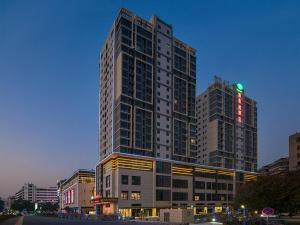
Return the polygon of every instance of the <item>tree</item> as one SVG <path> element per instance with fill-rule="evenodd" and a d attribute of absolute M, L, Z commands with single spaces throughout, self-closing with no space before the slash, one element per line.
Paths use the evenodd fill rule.
<path fill-rule="evenodd" d="M 14 201 L 11 207 L 11 209 L 16 210 L 20 212 L 25 211 L 30 212 L 34 211 L 34 203 L 30 202 L 31 201 L 23 200 L 19 199 L 19 200 Z"/>
<path fill-rule="evenodd" d="M 0 211 L 1 213 L 4 209 L 4 202 L 0 197 Z"/>
<path fill-rule="evenodd" d="M 260 210 L 266 207 L 271 207 L 275 209 L 278 213 L 283 212 L 294 212 L 298 209 L 300 209 L 300 171 L 283 175 L 261 176 L 258 177 L 257 181 L 244 184 L 237 192 L 235 199 L 234 205 L 237 209 L 241 204 L 246 205 L 247 208 L 252 211 L 256 210 Z"/>
<path fill-rule="evenodd" d="M 39 203 L 39 207 L 40 207 L 42 211 L 49 211 L 53 212 L 58 210 L 58 204 L 56 203 L 52 204 L 54 203 L 47 202 L 45 203 Z"/>

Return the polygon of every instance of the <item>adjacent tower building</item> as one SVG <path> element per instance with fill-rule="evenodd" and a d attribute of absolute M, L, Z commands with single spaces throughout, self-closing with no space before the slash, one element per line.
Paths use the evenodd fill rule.
<path fill-rule="evenodd" d="M 300 133 L 296 133 L 290 136 L 289 137 L 289 170 L 292 171 L 300 169 Z"/>
<path fill-rule="evenodd" d="M 243 84 L 237 83 L 231 85 L 217 77 L 215 77 L 213 84 L 210 85 L 204 93 L 197 97 L 196 116 L 197 114 L 197 147 L 198 151 L 197 158 L 197 162 L 201 164 L 233 169 L 252 171 L 257 171 L 257 110 L 256 101 L 245 95 Z"/>

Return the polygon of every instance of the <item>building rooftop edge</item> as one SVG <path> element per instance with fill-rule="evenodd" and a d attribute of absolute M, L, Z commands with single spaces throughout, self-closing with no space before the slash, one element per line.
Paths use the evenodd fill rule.
<path fill-rule="evenodd" d="M 84 173 L 88 173 L 96 175 L 95 174 L 95 170 L 93 169 L 78 169 L 74 171 L 72 175 L 65 179 L 61 179 L 61 180 L 65 180 L 60 184 L 63 185 L 66 183 L 67 183 L 80 173 L 82 172 Z"/>

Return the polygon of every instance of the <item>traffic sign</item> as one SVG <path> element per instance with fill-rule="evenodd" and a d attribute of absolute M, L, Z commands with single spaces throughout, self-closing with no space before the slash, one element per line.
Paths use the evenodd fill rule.
<path fill-rule="evenodd" d="M 262 211 L 262 215 L 266 216 L 267 217 L 273 215 L 274 215 L 274 209 L 272 208 L 266 207 L 268 208 L 264 208 Z"/>

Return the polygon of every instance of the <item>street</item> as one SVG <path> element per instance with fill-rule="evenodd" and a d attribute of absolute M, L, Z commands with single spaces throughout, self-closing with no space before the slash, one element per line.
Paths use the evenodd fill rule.
<path fill-rule="evenodd" d="M 7 220 L 4 222 L 0 223 L 0 225 L 81 225 L 79 224 L 91 225 L 110 224 L 114 225 L 123 224 L 128 224 L 133 222 L 128 222 L 112 221 L 101 221 L 89 219 L 90 220 L 70 219 L 64 219 L 52 217 L 48 217 L 30 216 L 25 216 L 22 222 L 22 217 L 14 218 Z M 158 224 L 154 222 L 134 222 L 135 223 L 133 224 L 138 225 L 142 225 L 144 224 L 151 225 Z"/>

